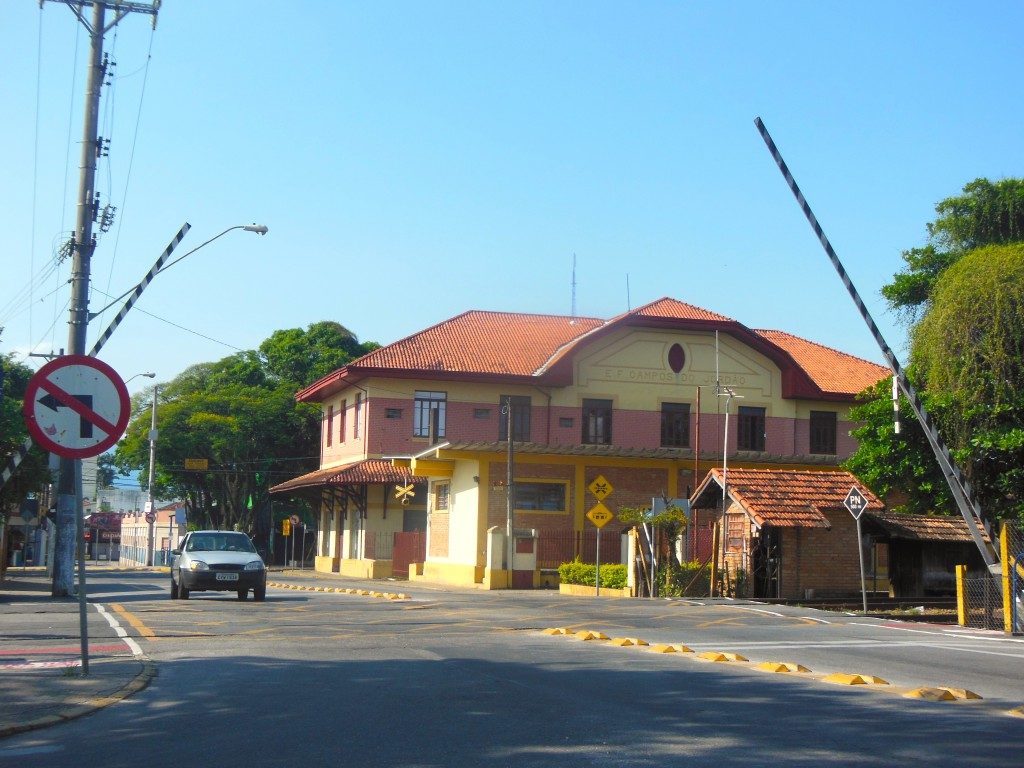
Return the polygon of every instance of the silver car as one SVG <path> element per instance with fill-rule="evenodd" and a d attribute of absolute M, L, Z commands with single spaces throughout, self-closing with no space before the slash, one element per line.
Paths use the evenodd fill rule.
<path fill-rule="evenodd" d="M 172 550 L 171 579 L 171 599 L 188 599 L 192 591 L 236 591 L 239 600 L 245 600 L 250 589 L 256 602 L 264 600 L 266 592 L 266 568 L 248 536 L 241 532 L 204 530 L 187 532 L 178 549 Z"/>

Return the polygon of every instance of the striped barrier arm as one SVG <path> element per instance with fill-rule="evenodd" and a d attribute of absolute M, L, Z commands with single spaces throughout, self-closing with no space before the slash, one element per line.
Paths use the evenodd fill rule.
<path fill-rule="evenodd" d="M 90 351 L 88 356 L 96 356 L 127 314 L 146 288 L 163 266 L 172 253 L 190 229 L 191 225 L 187 221 L 171 241 L 143 279 L 136 287 L 114 319 L 108 327 L 98 339 Z M 33 445 L 32 437 L 27 437 L 23 444 L 9 459 L 0 477 L 0 489 L 2 489 L 13 475 Z"/>
<path fill-rule="evenodd" d="M 886 342 L 848 274 L 815 216 L 781 154 L 759 116 L 754 122 L 811 227 L 815 233 L 889 365 L 900 388 L 907 398 L 922 428 L 972 537 L 990 570 L 998 567 L 999 561 L 993 546 L 982 534 L 982 528 L 988 529 L 969 483 L 951 456 L 934 423 L 892 351 Z"/>
<path fill-rule="evenodd" d="M 26 437 L 26 439 L 16 452 L 10 456 L 0 476 L 0 489 L 2 489 L 14 474 L 18 467 L 27 455 L 33 444 L 31 437 Z"/>
<path fill-rule="evenodd" d="M 149 271 L 132 292 L 121 309 L 107 328 L 99 337 L 90 351 L 88 356 L 96 356 L 100 350 L 108 340 L 146 288 L 163 266 L 171 254 L 190 229 L 190 224 L 186 222 L 171 241 Z"/>

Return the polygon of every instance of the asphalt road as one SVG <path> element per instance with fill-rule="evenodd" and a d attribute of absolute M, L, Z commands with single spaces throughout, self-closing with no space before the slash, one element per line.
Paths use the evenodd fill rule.
<path fill-rule="evenodd" d="M 756 604 L 570 598 L 547 592 L 503 593 L 388 584 L 412 597 L 396 602 L 367 596 L 269 589 L 266 603 L 238 601 L 232 593 L 195 594 L 189 602 L 168 600 L 166 576 L 128 572 L 93 577 L 89 598 L 103 604 L 157 664 L 158 676 L 147 690 L 89 717 L 0 742 L 0 766 L 75 766 L 252 765 L 437 766 L 887 766 L 912 761 L 931 766 L 1024 766 L 1024 720 L 1006 713 L 1024 704 L 1024 640 L 993 634 Z M 649 647 L 622 647 L 541 632 L 553 626 L 686 645 L 696 653 L 656 653 Z M 903 697 L 903 692 L 923 686 L 965 687 L 984 697 L 979 701 L 934 702 Z M 820 679 L 831 672 L 883 677 L 890 685 L 840 685 Z M 754 667 L 765 660 L 802 664 L 810 673 L 768 673 Z M 710 662 L 695 657 L 706 651 L 743 654 L 750 662 Z M 315 583 L 296 574 L 286 581 Z"/>

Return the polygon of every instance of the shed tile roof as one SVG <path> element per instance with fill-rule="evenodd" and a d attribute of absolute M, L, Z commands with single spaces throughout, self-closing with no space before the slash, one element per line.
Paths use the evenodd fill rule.
<path fill-rule="evenodd" d="M 793 335 L 782 331 L 774 330 L 754 330 L 755 333 L 788 353 L 804 370 L 822 391 L 855 395 L 891 374 L 888 368 Z"/>
<path fill-rule="evenodd" d="M 410 475 L 407 469 L 394 466 L 391 461 L 380 459 L 366 459 L 347 464 L 318 470 L 302 475 L 270 488 L 270 493 L 280 493 L 317 487 L 346 485 L 379 484 L 425 482 L 425 478 Z"/>
<path fill-rule="evenodd" d="M 869 512 L 865 513 L 868 518 L 878 523 L 891 538 L 924 541 L 966 542 L 971 543 L 973 539 L 963 518 L 958 516 L 923 515 L 899 513 L 887 511 Z"/>
<path fill-rule="evenodd" d="M 727 471 L 727 486 L 730 499 L 741 505 L 758 526 L 769 525 L 780 527 L 831 527 L 823 511 L 843 509 L 843 502 L 852 487 L 856 486 L 868 501 L 868 508 L 883 509 L 884 503 L 847 471 L 811 471 L 735 468 Z M 709 486 L 721 488 L 723 475 L 721 468 L 713 468 L 694 495 L 694 502 L 698 504 L 707 497 Z"/>

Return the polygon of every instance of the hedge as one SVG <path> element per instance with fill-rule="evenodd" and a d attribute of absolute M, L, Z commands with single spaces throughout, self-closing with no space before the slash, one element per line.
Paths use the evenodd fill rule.
<path fill-rule="evenodd" d="M 559 575 L 561 583 L 589 586 L 595 586 L 597 566 L 576 560 L 559 565 Z M 600 586 L 611 589 L 624 589 L 627 585 L 627 573 L 626 566 L 622 564 L 601 565 L 600 572 L 601 581 Z"/>

